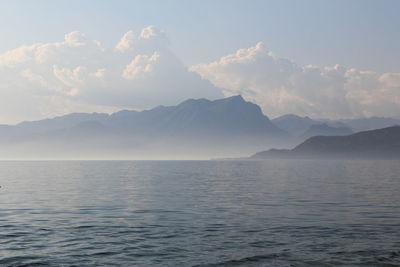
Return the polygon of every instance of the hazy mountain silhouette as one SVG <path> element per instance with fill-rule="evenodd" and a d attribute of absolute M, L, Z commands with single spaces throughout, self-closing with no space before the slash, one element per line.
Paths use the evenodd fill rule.
<path fill-rule="evenodd" d="M 286 132 L 275 126 L 262 112 L 260 107 L 250 102 L 246 102 L 240 95 L 212 101 L 204 99 L 190 99 L 176 106 L 160 106 L 150 110 L 140 111 L 134 111 L 124 110 L 110 115 L 97 113 L 75 113 L 51 119 L 29 122 L 24 122 L 14 126 L 0 126 L 0 133 L 3 149 L 1 153 L 1 158 L 14 157 L 95 157 L 106 158 L 113 155 L 120 157 L 125 157 L 145 155 L 159 157 L 163 157 L 174 154 L 207 155 L 213 156 L 251 152 L 261 146 L 283 145 L 289 136 Z"/>
<path fill-rule="evenodd" d="M 304 137 L 307 136 L 307 138 L 317 134 L 322 135 L 335 135 L 335 131 L 339 133 L 344 132 L 342 128 L 350 128 L 348 125 L 341 121 L 332 120 L 324 119 L 312 119 L 308 117 L 303 117 L 292 114 L 287 114 L 282 116 L 275 118 L 271 120 L 275 125 L 289 133 L 294 137 L 301 141 L 305 140 Z M 315 127 L 312 125 L 321 125 L 320 127 L 316 126 Z M 352 132 L 347 132 L 348 135 Z"/>
<path fill-rule="evenodd" d="M 212 101 L 204 99 L 200 99 L 196 100 L 192 99 L 185 101 L 178 105 L 168 107 L 160 106 L 154 109 L 140 112 L 132 111 L 122 111 L 112 114 L 109 118 L 106 123 L 113 126 L 144 131 L 148 131 L 161 130 L 170 134 L 178 135 L 193 134 L 200 136 L 207 134 L 223 134 L 229 136 L 237 136 L 246 135 L 275 137 L 285 133 L 278 128 L 264 115 L 259 107 L 253 103 L 247 102 L 240 96 L 234 96 L 228 98 Z"/>
<path fill-rule="evenodd" d="M 301 142 L 312 136 L 323 135 L 340 135 L 351 134 L 350 129 L 351 129 L 353 133 L 363 131 L 385 128 L 391 126 L 400 125 L 400 119 L 392 118 L 378 117 L 347 119 L 340 119 L 334 120 L 321 118 L 313 119 L 292 114 L 287 114 L 271 120 L 276 126 L 292 135 L 297 142 Z M 315 125 L 321 125 L 322 123 L 329 127 L 321 126 L 312 126 Z"/>
<path fill-rule="evenodd" d="M 353 132 L 350 128 L 344 127 L 332 127 L 324 123 L 320 124 L 315 124 L 310 126 L 299 138 L 303 141 L 311 137 L 316 136 L 339 136 L 352 134 Z"/>
<path fill-rule="evenodd" d="M 271 121 L 277 126 L 281 129 L 286 131 L 294 136 L 298 136 L 304 133 L 311 125 L 317 124 L 320 122 L 310 119 L 312 118 L 306 117 L 302 117 L 292 114 L 288 114 L 272 119 Z"/>
<path fill-rule="evenodd" d="M 257 153 L 251 157 L 254 158 L 311 158 L 321 158 L 325 157 L 332 158 L 400 158 L 400 126 L 394 126 L 376 130 L 374 130 L 361 132 L 345 136 L 316 136 L 308 139 L 291 150 L 283 150 L 273 149 Z"/>
<path fill-rule="evenodd" d="M 383 128 L 398 125 L 400 125 L 400 119 L 391 118 L 379 117 L 372 117 L 368 118 L 364 118 L 352 119 L 339 120 L 352 128 L 354 132 L 371 130 Z"/>
<path fill-rule="evenodd" d="M 271 121 L 262 112 L 259 106 L 244 100 L 240 95 L 212 101 L 205 99 L 190 99 L 175 106 L 161 106 L 148 110 L 141 111 L 123 110 L 112 114 L 92 113 L 74 113 L 54 118 L 21 123 L 13 126 L 7 125 L 0 125 L 0 158 L 105 158 L 187 158 L 194 158 L 236 156 L 242 156 L 256 151 L 261 147 L 290 147 L 303 138 L 313 135 L 342 135 L 349 132 L 349 128 L 333 126 L 346 125 L 339 121 L 330 121 L 326 124 L 321 124 L 321 120 L 313 120 L 307 117 L 303 118 L 295 115 L 286 115 Z M 373 125 L 378 125 L 377 121 L 383 123 L 381 118 L 372 118 L 353 122 L 366 124 L 371 120 Z M 385 123 L 395 123 L 396 119 L 385 119 Z M 275 153 L 283 153 L 280 149 Z"/>

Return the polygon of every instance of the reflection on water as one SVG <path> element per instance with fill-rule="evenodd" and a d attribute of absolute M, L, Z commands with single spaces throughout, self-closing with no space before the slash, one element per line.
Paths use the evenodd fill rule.
<path fill-rule="evenodd" d="M 96 161 L 0 162 L 0 266 L 11 266 L 37 264 L 89 266 L 95 265 L 116 266 L 204 266 L 330 266 L 343 265 L 354 266 L 400 265 L 400 165 L 398 161 L 272 161 Z"/>

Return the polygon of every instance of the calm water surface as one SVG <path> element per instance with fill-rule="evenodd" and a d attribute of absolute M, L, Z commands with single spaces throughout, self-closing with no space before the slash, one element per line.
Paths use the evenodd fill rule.
<path fill-rule="evenodd" d="M 400 161 L 281 161 L 100 161 L 0 162 L 0 262 L 0 266 L 400 266 Z"/>

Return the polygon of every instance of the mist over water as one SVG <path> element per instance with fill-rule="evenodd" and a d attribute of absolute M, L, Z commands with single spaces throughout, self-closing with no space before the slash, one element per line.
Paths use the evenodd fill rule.
<path fill-rule="evenodd" d="M 13 266 L 47 265 L 54 266 L 289 266 L 400 266 L 400 161 L 341 160 L 268 160 L 263 161 L 0 161 L 0 266 Z"/>

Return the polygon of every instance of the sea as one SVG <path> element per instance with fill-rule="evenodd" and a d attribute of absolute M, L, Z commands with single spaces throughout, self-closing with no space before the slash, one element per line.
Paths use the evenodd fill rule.
<path fill-rule="evenodd" d="M 206 160 L 202 161 L 0 161 L 0 266 L 400 266 L 400 160 L 298 160 L 230 161 Z"/>

